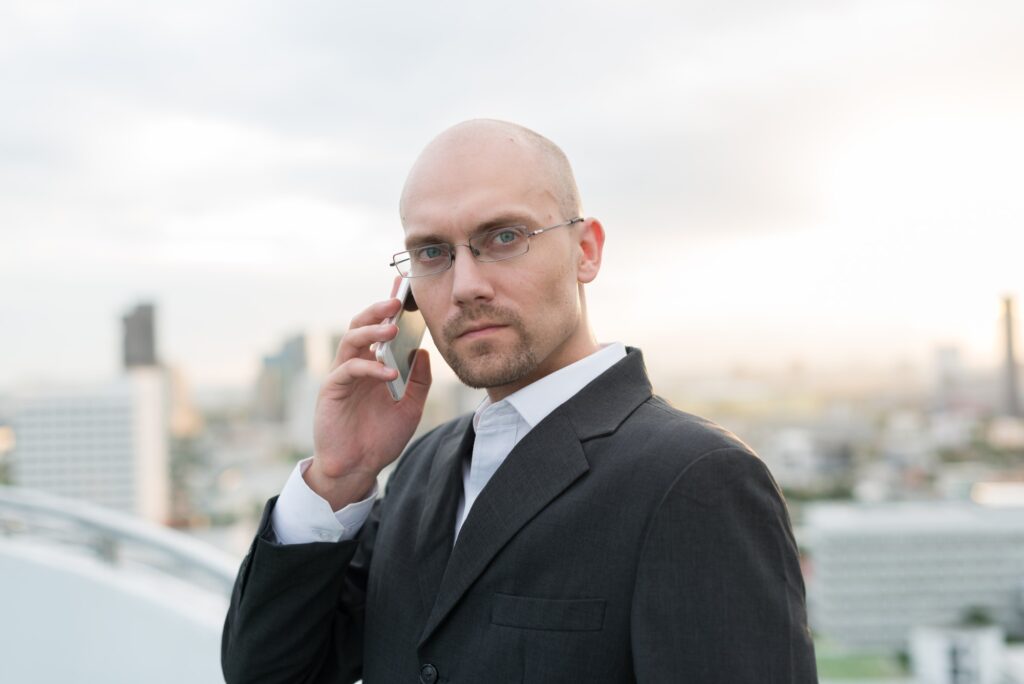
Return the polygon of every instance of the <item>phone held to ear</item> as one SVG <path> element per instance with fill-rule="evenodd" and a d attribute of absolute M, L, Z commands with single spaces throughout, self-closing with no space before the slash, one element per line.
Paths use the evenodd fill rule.
<path fill-rule="evenodd" d="M 376 346 L 376 357 L 379 362 L 398 371 L 398 377 L 385 383 L 394 401 L 398 401 L 403 397 L 414 365 L 416 354 L 426 328 L 424 319 L 418 308 L 411 292 L 410 279 L 402 278 L 396 297 L 402 302 L 402 306 L 396 314 L 386 322 L 398 325 L 398 333 L 394 338 Z"/>

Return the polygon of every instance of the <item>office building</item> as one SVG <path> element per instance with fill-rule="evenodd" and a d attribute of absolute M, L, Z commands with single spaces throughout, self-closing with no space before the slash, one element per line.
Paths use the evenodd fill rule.
<path fill-rule="evenodd" d="M 281 423 L 291 447 L 304 451 L 312 451 L 312 428 L 316 401 L 321 381 L 328 371 L 334 354 L 329 337 L 324 334 L 309 332 L 286 339 L 278 352 L 264 357 L 262 370 L 256 384 L 254 414 L 259 420 Z"/>
<path fill-rule="evenodd" d="M 1015 329 L 1014 300 L 1010 295 L 1003 299 L 1004 348 L 1003 390 L 1004 394 L 1003 406 L 1005 415 L 1018 418 L 1022 416 L 1018 383 L 1018 371 L 1015 350 Z"/>
<path fill-rule="evenodd" d="M 985 615 L 1011 635 L 1024 635 L 1024 507 L 987 506 L 958 501 L 863 503 L 818 503 L 805 506 L 800 538 L 809 556 L 808 597 L 811 625 L 817 634 L 845 649 L 894 652 L 906 649 L 914 626 L 957 625 L 970 613 Z"/>
<path fill-rule="evenodd" d="M 151 304 L 139 304 L 130 312 L 123 317 L 123 364 L 125 369 L 130 369 L 138 367 L 152 367 L 158 364 L 156 348 L 155 313 L 155 307 Z"/>
<path fill-rule="evenodd" d="M 263 367 L 257 380 L 255 402 L 255 415 L 261 419 L 276 422 L 286 421 L 288 415 L 287 410 L 292 387 L 307 371 L 307 336 L 302 334 L 287 338 L 277 353 L 266 355 L 263 360 Z"/>
<path fill-rule="evenodd" d="M 40 389 L 17 396 L 14 401 L 11 424 L 15 446 L 9 458 L 9 476 L 12 484 L 100 505 L 164 524 L 169 518 L 170 494 L 166 377 L 159 368 L 136 368 L 119 380 L 101 386 L 61 389 Z"/>
<path fill-rule="evenodd" d="M 935 409 L 947 411 L 957 409 L 965 403 L 966 372 L 961 351 L 958 347 L 946 345 L 936 348 L 934 356 L 934 385 L 933 404 Z"/>

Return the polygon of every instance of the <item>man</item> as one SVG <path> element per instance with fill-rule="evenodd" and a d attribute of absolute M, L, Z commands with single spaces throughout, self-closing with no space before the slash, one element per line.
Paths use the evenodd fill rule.
<path fill-rule="evenodd" d="M 396 298 L 376 303 L 354 317 L 317 399 L 314 457 L 299 464 L 281 495 L 269 501 L 257 536 L 241 567 L 224 630 L 222 657 L 227 682 L 472 682 L 640 682 L 803 683 L 816 681 L 813 647 L 806 623 L 803 583 L 785 503 L 763 463 L 738 438 L 706 420 L 677 411 L 651 393 L 640 350 L 597 343 L 588 322 L 584 287 L 599 273 L 605 236 L 599 220 L 583 217 L 570 163 L 552 142 L 518 125 L 485 120 L 458 124 L 433 140 L 412 167 L 399 206 L 407 252 L 395 256 L 442 356 L 466 385 L 487 388 L 487 397 L 475 414 L 448 422 L 407 445 L 420 418 L 431 379 L 429 357 L 420 350 L 405 397 L 394 403 L 384 385 L 396 373 L 376 362 L 370 346 L 393 338 L 396 328 L 381 323 L 401 306 Z M 377 499 L 376 476 L 403 452 L 383 496 Z"/>

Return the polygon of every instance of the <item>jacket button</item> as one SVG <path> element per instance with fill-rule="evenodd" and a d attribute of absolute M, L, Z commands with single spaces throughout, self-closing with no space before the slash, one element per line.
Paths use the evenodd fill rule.
<path fill-rule="evenodd" d="M 433 665 L 429 663 L 422 665 L 420 672 L 420 680 L 421 684 L 433 684 L 437 681 L 438 673 L 436 667 Z"/>

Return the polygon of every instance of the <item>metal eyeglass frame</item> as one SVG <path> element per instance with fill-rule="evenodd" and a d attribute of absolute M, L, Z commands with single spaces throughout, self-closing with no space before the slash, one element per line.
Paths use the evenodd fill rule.
<path fill-rule="evenodd" d="M 479 260 L 480 252 L 469 243 L 431 243 L 415 248 L 416 250 L 436 245 L 444 245 L 450 247 L 448 262 L 447 266 L 437 271 L 419 275 L 404 275 L 399 267 L 399 257 L 405 256 L 405 260 L 411 260 L 412 250 L 407 250 L 394 254 L 390 266 L 395 267 L 403 278 L 417 278 L 437 275 L 451 269 L 455 259 L 456 247 L 461 246 L 466 246 L 475 259 L 484 263 L 493 263 L 499 261 L 511 259 L 529 253 L 529 238 L 554 229 L 579 223 L 586 219 L 579 217 L 575 217 L 567 221 L 551 226 L 537 229 L 525 234 L 527 241 L 527 248 L 521 253 L 498 259 Z M 519 224 L 513 224 L 508 226 L 495 228 L 484 234 L 489 234 L 494 231 L 515 227 L 519 227 Z"/>

